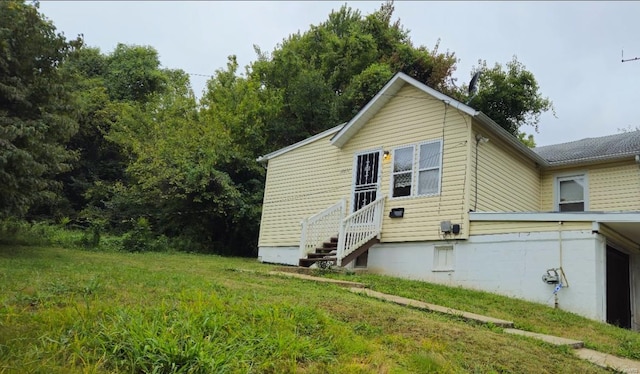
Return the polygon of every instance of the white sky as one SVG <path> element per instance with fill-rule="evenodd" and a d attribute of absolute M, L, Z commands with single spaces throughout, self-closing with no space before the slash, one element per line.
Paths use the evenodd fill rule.
<path fill-rule="evenodd" d="M 496 62 L 504 64 L 514 55 L 537 77 L 542 93 L 554 102 L 557 118 L 548 113 L 542 117 L 539 134 L 534 134 L 539 146 L 617 133 L 619 128 L 640 127 L 640 61 L 621 63 L 621 50 L 625 50 L 625 58 L 640 57 L 640 2 L 422 2 L 396 1 L 394 19 L 400 18 L 415 45 L 423 45 L 431 49 L 440 38 L 440 51 L 451 50 L 460 59 L 456 75 L 459 84 L 469 80 L 471 68 L 482 58 L 492 65 Z M 105 2 L 83 1 L 41 1 L 40 9 L 69 39 L 82 33 L 88 46 L 98 47 L 105 53 L 111 52 L 118 43 L 148 45 L 158 49 L 163 67 L 184 69 L 187 73 L 210 74 L 226 66 L 227 56 L 235 54 L 241 67 L 256 59 L 254 44 L 269 52 L 291 33 L 308 30 L 310 24 L 317 24 L 327 19 L 332 9 L 338 9 L 345 2 L 219 2 L 121 1 Z M 383 3 L 358 1 L 346 3 L 366 15 L 374 11 Z M 199 97 L 207 78 L 191 76 L 192 86 Z M 529 133 L 533 128 L 521 128 Z"/>

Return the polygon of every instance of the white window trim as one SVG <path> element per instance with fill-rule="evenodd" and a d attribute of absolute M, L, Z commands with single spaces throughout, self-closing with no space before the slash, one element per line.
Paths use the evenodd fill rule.
<path fill-rule="evenodd" d="M 418 156 L 415 164 L 417 168 L 415 184 L 416 186 L 416 196 L 436 196 L 440 195 L 441 191 L 442 172 L 443 154 L 443 143 L 441 139 L 426 141 L 417 144 L 417 148 L 416 155 Z M 433 143 L 439 143 L 439 153 L 440 157 L 438 166 L 429 168 L 420 169 L 419 161 L 420 155 L 420 149 L 422 145 L 429 144 Z M 421 171 L 435 170 L 436 168 L 439 172 L 439 177 L 437 183 L 437 190 L 435 193 L 421 194 L 418 193 L 419 187 L 418 189 L 419 175 Z"/>
<path fill-rule="evenodd" d="M 584 210 L 585 212 L 589 211 L 589 184 L 588 173 L 585 171 L 578 172 L 566 173 L 554 175 L 554 212 L 560 212 L 560 182 L 563 181 L 571 180 L 582 177 L 584 181 L 584 193 L 583 197 L 584 203 Z"/>
<path fill-rule="evenodd" d="M 433 263 L 432 272 L 455 272 L 455 245 L 434 245 Z M 442 253 L 442 251 L 450 251 L 451 255 L 449 263 L 445 262 L 444 266 L 439 266 L 439 257 Z"/>
<path fill-rule="evenodd" d="M 392 158 L 390 164 L 390 176 L 389 198 L 395 200 L 406 199 L 420 197 L 427 197 L 438 196 L 441 194 L 442 178 L 443 156 L 443 143 L 442 139 L 437 139 L 411 144 L 401 145 L 393 148 L 391 152 Z M 402 196 L 394 197 L 393 194 L 394 178 L 395 174 L 407 173 L 407 171 L 394 173 L 395 152 L 400 149 L 406 148 L 411 147 L 413 148 L 413 166 L 411 170 L 411 194 L 407 196 Z M 420 159 L 420 149 L 423 144 L 439 143 L 440 160 L 438 166 L 429 168 L 420 169 L 419 161 Z M 436 193 L 422 194 L 418 194 L 418 184 L 420 171 L 435 170 L 439 170 L 439 175 L 437 189 Z"/>
<path fill-rule="evenodd" d="M 415 161 L 416 147 L 413 143 L 408 145 L 404 145 L 393 148 L 392 152 L 390 170 L 390 188 L 389 197 L 392 199 L 403 199 L 410 198 L 414 196 L 415 188 L 414 190 L 415 181 L 414 183 L 415 177 Z M 393 196 L 394 178 L 397 174 L 405 174 L 408 173 L 412 173 L 410 178 L 411 182 L 411 193 L 407 196 L 401 196 L 395 197 Z M 394 172 L 394 167 L 396 156 L 396 151 L 400 150 L 406 148 L 412 148 L 412 167 L 409 171 Z"/>

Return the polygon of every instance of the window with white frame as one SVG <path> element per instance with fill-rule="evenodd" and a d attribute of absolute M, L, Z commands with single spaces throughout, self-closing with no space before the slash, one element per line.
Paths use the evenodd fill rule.
<path fill-rule="evenodd" d="M 556 177 L 556 210 L 562 212 L 583 211 L 587 211 L 588 196 L 587 179 L 585 173 L 576 175 Z"/>
<path fill-rule="evenodd" d="M 434 250 L 433 271 L 454 271 L 454 250 L 452 245 L 448 245 L 446 246 L 435 246 Z"/>
<path fill-rule="evenodd" d="M 440 191 L 442 142 L 439 140 L 401 147 L 394 149 L 393 154 L 392 185 L 391 197 L 425 196 L 438 194 Z"/>

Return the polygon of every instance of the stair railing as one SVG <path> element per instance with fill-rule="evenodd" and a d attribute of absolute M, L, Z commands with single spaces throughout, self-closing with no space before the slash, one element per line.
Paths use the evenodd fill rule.
<path fill-rule="evenodd" d="M 302 227 L 299 254 L 299 258 L 303 258 L 320 246 L 326 241 L 339 232 L 341 223 L 346 215 L 346 199 L 344 198 L 335 204 L 316 214 L 304 219 L 301 223 Z"/>
<path fill-rule="evenodd" d="M 379 236 L 382 226 L 382 214 L 384 207 L 384 197 L 381 197 L 343 219 L 340 225 L 337 254 L 337 265 L 342 267 L 342 259 L 343 259 L 368 241 Z"/>

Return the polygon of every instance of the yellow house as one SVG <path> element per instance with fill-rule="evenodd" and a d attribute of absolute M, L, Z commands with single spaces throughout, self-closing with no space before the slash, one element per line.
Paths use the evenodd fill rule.
<path fill-rule="evenodd" d="M 257 159 L 267 165 L 267 173 L 258 251 L 260 261 L 302 266 L 330 263 L 348 267 L 361 267 L 373 272 L 485 290 L 557 306 L 592 318 L 640 330 L 640 287 L 636 286 L 640 271 L 640 132 L 630 133 L 530 149 L 482 113 L 399 72 L 351 121 Z"/>

